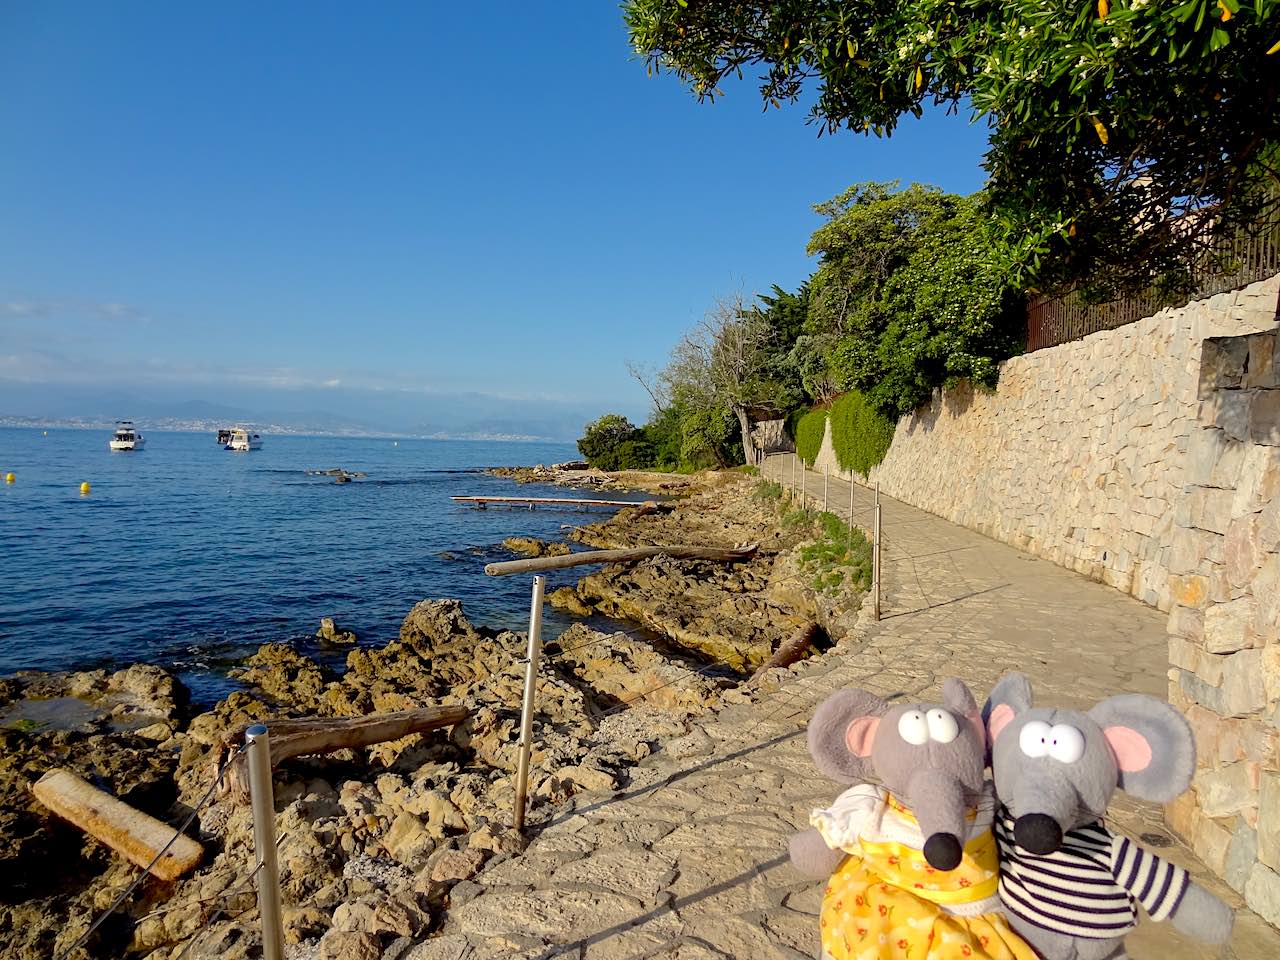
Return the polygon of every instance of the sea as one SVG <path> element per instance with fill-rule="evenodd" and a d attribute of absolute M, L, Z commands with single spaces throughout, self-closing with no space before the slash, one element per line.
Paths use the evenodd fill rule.
<path fill-rule="evenodd" d="M 577 457 L 573 444 L 557 443 L 265 435 L 262 449 L 244 453 L 226 452 L 211 433 L 147 432 L 142 451 L 110 453 L 108 430 L 0 428 L 0 677 L 20 671 L 115 668 L 141 661 L 164 666 L 179 674 L 197 704 L 211 704 L 238 686 L 230 671 L 265 642 L 286 642 L 339 668 L 346 653 L 330 651 L 313 637 L 322 617 L 328 616 L 372 647 L 393 639 L 410 607 L 425 598 L 458 598 L 472 623 L 493 628 L 528 629 L 531 576 L 488 577 L 483 565 L 513 556 L 501 543 L 509 535 L 563 539 L 571 526 L 599 519 L 600 511 L 462 508 L 449 499 L 455 495 L 566 496 L 564 488 L 517 483 L 485 473 L 487 467 L 560 462 Z M 554 636 L 571 621 L 547 605 L 543 635 Z M 312 473 L 335 468 L 367 475 L 347 484 Z M 548 589 L 575 582 L 581 570 L 550 575 Z M 609 493 L 609 498 L 644 500 L 646 496 Z"/>

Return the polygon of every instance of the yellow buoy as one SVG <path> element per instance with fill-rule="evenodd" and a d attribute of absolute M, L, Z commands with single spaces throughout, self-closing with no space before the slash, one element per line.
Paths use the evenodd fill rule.
<path fill-rule="evenodd" d="M 80 488 L 81 494 L 86 495 L 90 493 L 91 487 L 89 482 L 86 481 L 81 483 Z"/>
<path fill-rule="evenodd" d="M 48 434 L 47 431 L 43 431 L 43 433 L 42 435 L 47 437 Z"/>
<path fill-rule="evenodd" d="M 16 478 L 14 472 L 8 472 L 5 476 L 5 482 L 11 484 L 15 482 Z"/>

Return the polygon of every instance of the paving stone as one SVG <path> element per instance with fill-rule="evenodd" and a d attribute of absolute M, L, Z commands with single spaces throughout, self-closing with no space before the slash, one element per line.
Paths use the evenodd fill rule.
<path fill-rule="evenodd" d="M 575 861 L 557 869 L 549 876 L 549 883 L 555 887 L 585 887 L 612 891 L 647 900 L 668 887 L 675 874 L 674 861 L 639 848 L 616 847 L 597 851 L 593 856 Z"/>
<path fill-rule="evenodd" d="M 592 925 L 602 918 L 620 917 L 635 918 L 643 912 L 641 902 L 634 898 L 608 892 L 598 891 L 571 897 L 557 891 L 533 891 L 528 893 L 508 894 L 494 893 L 476 898 L 450 914 L 460 932 L 483 936 L 518 934 L 542 937 L 553 942 L 567 942 L 580 925 Z"/>

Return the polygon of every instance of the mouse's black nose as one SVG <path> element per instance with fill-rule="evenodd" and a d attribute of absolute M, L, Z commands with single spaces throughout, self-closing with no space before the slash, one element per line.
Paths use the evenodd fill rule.
<path fill-rule="evenodd" d="M 937 833 L 929 837 L 924 844 L 923 851 L 926 861 L 937 870 L 949 871 L 954 869 L 960 864 L 962 857 L 962 848 L 958 839 L 953 835 L 946 833 Z"/>
<path fill-rule="evenodd" d="M 1034 854 L 1044 855 L 1055 852 L 1062 846 L 1063 832 L 1055 819 L 1045 814 L 1034 813 L 1019 817 L 1014 824 L 1014 837 L 1017 845 Z"/>

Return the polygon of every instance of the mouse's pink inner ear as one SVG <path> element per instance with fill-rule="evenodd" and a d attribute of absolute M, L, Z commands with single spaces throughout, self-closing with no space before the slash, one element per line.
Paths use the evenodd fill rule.
<path fill-rule="evenodd" d="M 990 743 L 994 743 L 1000 733 L 1015 716 L 1013 709 L 1008 704 L 999 704 L 990 711 L 987 722 L 987 730 Z"/>
<path fill-rule="evenodd" d="M 880 722 L 879 717 L 865 716 L 860 716 L 849 723 L 845 735 L 845 742 L 851 753 L 860 757 L 867 757 L 871 755 L 873 742 Z"/>
<path fill-rule="evenodd" d="M 1116 759 L 1119 770 L 1130 773 L 1141 771 L 1150 766 L 1152 759 L 1152 751 L 1148 740 L 1140 733 L 1132 728 L 1121 726 L 1109 726 L 1104 729 L 1104 735 Z"/>
<path fill-rule="evenodd" d="M 966 719 L 977 736 L 978 742 L 985 747 L 989 743 L 987 735 L 987 731 L 982 721 L 980 713 L 974 713 L 966 714 Z"/>

